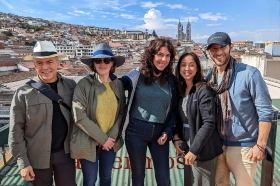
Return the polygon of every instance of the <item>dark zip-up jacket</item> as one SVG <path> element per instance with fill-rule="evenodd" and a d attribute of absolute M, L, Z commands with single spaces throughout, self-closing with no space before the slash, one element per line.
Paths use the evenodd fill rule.
<path fill-rule="evenodd" d="M 128 90 L 128 100 L 124 115 L 124 116 L 118 137 L 120 137 L 125 131 L 128 125 L 129 121 L 129 113 L 132 103 L 133 99 L 140 73 L 138 69 L 135 69 L 130 72 L 121 78 L 120 79 L 124 84 L 125 89 Z M 167 112 L 164 125 L 165 125 L 162 132 L 167 134 L 168 135 L 168 139 L 171 140 L 172 136 L 172 130 L 176 123 L 177 95 L 177 91 L 175 86 L 174 75 L 173 75 L 169 77 L 168 82 L 170 86 L 171 96 L 172 94 L 171 102 Z"/>
<path fill-rule="evenodd" d="M 216 128 L 215 119 L 215 102 L 213 93 L 210 88 L 206 88 L 206 85 L 202 85 L 200 88 L 193 85 L 189 93 L 189 97 L 187 105 L 187 113 L 190 130 L 190 151 L 197 156 L 196 160 L 205 161 L 210 160 L 221 154 L 223 152 L 222 147 L 218 133 Z M 183 139 L 182 134 L 183 128 L 183 124 L 181 118 L 178 113 L 177 119 L 177 123 L 175 129 L 175 133 L 178 134 L 181 139 Z"/>

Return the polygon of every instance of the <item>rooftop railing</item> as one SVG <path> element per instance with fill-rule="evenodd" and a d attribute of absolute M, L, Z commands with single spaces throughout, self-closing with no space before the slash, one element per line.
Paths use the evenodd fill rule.
<path fill-rule="evenodd" d="M 274 107 L 274 117 L 267 145 L 266 157 L 263 161 L 259 162 L 259 165 L 257 169 L 257 173 L 255 177 L 254 184 L 256 186 L 276 186 L 280 185 L 280 126 L 280 113 L 279 109 Z M 25 181 L 19 176 L 19 171 L 17 167 L 16 162 L 12 161 L 6 162 L 5 153 L 5 146 L 8 142 L 9 125 L 5 125 L 0 128 L 0 145 L 3 150 L 2 153 L 4 165 L 0 170 L 0 185 L 2 179 L 2 184 L 10 182 L 11 184 L 11 179 L 18 179 L 18 183 L 19 182 L 23 183 Z M 130 186 L 131 184 L 129 180 L 131 179 L 130 176 L 129 171 L 125 171 L 121 169 L 114 169 L 112 176 L 114 177 L 113 181 L 117 183 L 124 179 L 126 180 L 125 186 Z M 173 183 L 182 184 L 183 184 L 183 176 L 181 171 L 176 169 L 170 169 L 170 177 Z M 151 180 L 151 183 L 155 183 L 153 169 L 152 169 L 145 173 L 147 173 L 146 179 Z M 123 160 L 127 160 L 128 156 L 125 148 L 124 147 L 118 155 Z M 78 185 L 82 183 L 82 175 L 80 170 L 78 170 L 76 180 Z M 231 175 L 231 184 L 233 185 L 236 183 Z M 174 155 L 174 148 L 172 147 L 172 151 L 171 153 L 172 157 L 177 155 Z M 126 175 L 120 176 L 115 176 L 121 173 Z M 150 186 L 147 181 L 145 186 Z M 117 163 L 116 166 L 117 167 L 121 166 Z M 171 161 L 172 167 L 174 162 Z M 120 162 L 116 158 L 116 162 Z"/>

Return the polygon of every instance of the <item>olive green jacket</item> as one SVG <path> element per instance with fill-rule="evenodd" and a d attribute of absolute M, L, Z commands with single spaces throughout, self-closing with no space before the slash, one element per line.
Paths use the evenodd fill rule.
<path fill-rule="evenodd" d="M 24 168 L 30 165 L 36 169 L 44 169 L 49 168 L 50 164 L 52 132 L 52 127 L 53 107 L 52 100 L 47 97 L 40 92 L 29 85 L 25 84 L 16 90 L 11 104 L 10 113 L 10 120 L 9 137 L 8 141 L 11 153 L 16 159 L 20 169 Z M 57 85 L 58 93 L 66 104 L 71 108 L 73 94 L 76 83 L 75 81 L 64 77 L 59 74 L 57 76 L 59 81 Z M 68 128 L 68 133 L 64 143 L 65 154 L 70 152 L 70 139 L 73 123 L 71 112 L 67 110 L 64 106 L 60 105 L 61 111 L 67 122 Z M 38 77 L 33 80 L 40 81 Z"/>
<path fill-rule="evenodd" d="M 116 96 L 118 102 L 118 106 L 116 114 L 115 122 L 112 128 L 105 134 L 98 125 L 96 119 L 97 95 L 102 92 L 106 91 L 106 87 L 102 83 L 98 74 L 96 74 L 91 76 L 89 75 L 85 77 L 78 82 L 76 87 L 74 91 L 73 101 L 72 105 L 74 121 L 76 125 L 74 125 L 71 139 L 70 144 L 70 153 L 72 158 L 79 159 L 86 159 L 92 162 L 96 162 L 96 142 L 98 142 L 102 145 L 104 145 L 109 137 L 116 139 L 118 134 L 122 119 L 125 107 L 125 97 L 124 88 L 122 83 L 114 74 L 110 74 L 111 81 L 109 84 Z M 121 137 L 115 144 L 113 148 L 115 152 L 121 148 L 123 144 L 123 140 Z"/>

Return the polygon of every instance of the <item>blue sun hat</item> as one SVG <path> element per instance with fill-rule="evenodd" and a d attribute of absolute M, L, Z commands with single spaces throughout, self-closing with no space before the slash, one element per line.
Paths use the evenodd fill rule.
<path fill-rule="evenodd" d="M 96 47 L 94 49 L 93 56 L 89 58 L 81 58 L 81 61 L 85 64 L 89 66 L 92 66 L 93 64 L 93 59 L 98 58 L 113 58 L 115 60 L 116 66 L 117 67 L 121 66 L 125 62 L 125 58 L 122 56 L 114 56 L 114 55 L 110 46 L 104 43 L 103 43 L 96 45 Z"/>

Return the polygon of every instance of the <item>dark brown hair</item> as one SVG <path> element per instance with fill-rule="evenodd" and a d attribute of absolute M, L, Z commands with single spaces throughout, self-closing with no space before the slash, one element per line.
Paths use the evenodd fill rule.
<path fill-rule="evenodd" d="M 163 71 L 160 77 L 160 82 L 163 84 L 167 82 L 170 75 L 172 75 L 173 71 L 173 64 L 175 60 L 176 51 L 174 46 L 173 45 L 171 40 L 167 38 L 163 37 L 162 37 L 151 41 L 147 47 L 145 47 L 145 49 L 144 53 L 143 53 L 140 61 L 142 66 L 140 72 L 143 74 L 144 78 L 144 83 L 148 86 L 152 83 L 155 78 L 153 72 L 153 66 L 152 68 L 154 58 L 156 54 L 160 51 L 161 47 L 167 47 L 169 52 L 170 52 L 170 59 L 169 63 L 165 69 Z"/>
<path fill-rule="evenodd" d="M 113 62 L 113 65 L 110 70 L 110 73 L 114 73 L 116 68 L 116 63 L 114 58 L 112 58 Z M 95 68 L 93 63 L 94 63 L 92 59 L 92 65 L 90 66 L 89 67 L 91 71 L 97 73 L 96 68 Z"/>
<path fill-rule="evenodd" d="M 200 61 L 198 57 L 195 53 L 191 52 L 189 53 L 184 53 L 180 58 L 176 67 L 175 73 L 176 81 L 177 86 L 179 93 L 180 96 L 184 97 L 186 88 L 187 86 L 184 78 L 181 76 L 180 71 L 180 66 L 183 59 L 188 56 L 192 56 L 197 66 L 197 72 L 193 79 L 193 84 L 197 86 L 195 87 L 198 87 L 198 89 L 206 82 L 204 78 L 202 69 Z"/>

